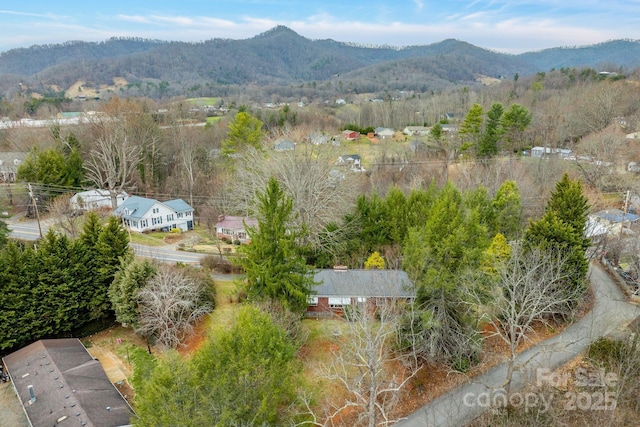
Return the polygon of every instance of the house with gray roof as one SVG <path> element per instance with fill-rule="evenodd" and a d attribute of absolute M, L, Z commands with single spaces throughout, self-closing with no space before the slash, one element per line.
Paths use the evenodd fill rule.
<path fill-rule="evenodd" d="M 376 136 L 384 140 L 393 138 L 395 131 L 391 128 L 379 127 L 374 130 Z"/>
<path fill-rule="evenodd" d="M 130 196 L 115 210 L 113 211 L 113 215 L 121 218 L 125 226 L 132 231 L 145 232 L 154 230 L 169 231 L 177 227 L 183 231 L 193 230 L 194 226 L 193 208 L 181 199 L 177 199 L 161 202 L 154 199 L 146 198 L 138 196 Z"/>
<path fill-rule="evenodd" d="M 317 284 L 314 288 L 308 304 L 307 313 L 308 317 L 324 317 L 342 314 L 345 308 L 352 305 L 365 303 L 369 307 L 375 306 L 385 301 L 400 300 L 410 301 L 415 297 L 414 286 L 405 271 L 397 270 L 368 270 L 356 269 L 352 270 L 342 267 L 334 267 L 334 269 L 325 269 L 317 271 L 314 276 L 314 280 Z"/>
<path fill-rule="evenodd" d="M 273 147 L 275 151 L 280 151 L 278 152 L 285 151 L 290 151 L 295 149 L 295 145 L 292 141 L 285 139 L 283 139 L 276 142 Z"/>
<path fill-rule="evenodd" d="M 422 126 L 406 126 L 403 130 L 403 134 L 410 136 L 424 136 L 428 135 L 430 131 L 430 127 Z"/>
<path fill-rule="evenodd" d="M 122 427 L 131 425 L 130 419 L 136 414 L 126 400 L 109 380 L 99 361 L 93 358 L 77 337 L 66 339 L 44 339 L 31 344 L 4 357 L 3 361 L 14 388 L 31 426 L 36 427 L 64 426 L 68 425 L 92 427 Z"/>

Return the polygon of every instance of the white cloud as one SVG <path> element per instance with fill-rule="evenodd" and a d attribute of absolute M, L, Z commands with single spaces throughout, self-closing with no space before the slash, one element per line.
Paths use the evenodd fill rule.
<path fill-rule="evenodd" d="M 37 17 L 54 19 L 59 17 L 53 14 L 42 14 L 23 12 L 7 10 L 0 10 L 0 15 L 13 15 L 20 16 Z"/>
<path fill-rule="evenodd" d="M 278 25 L 286 25 L 306 38 L 317 39 L 331 38 L 339 41 L 356 43 L 400 46 L 428 44 L 451 38 L 463 40 L 481 47 L 513 53 L 559 46 L 585 45 L 618 38 L 640 38 L 640 0 L 613 0 L 605 5 L 588 0 L 564 0 L 561 4 L 554 0 L 487 0 L 429 3 L 424 0 L 411 0 L 391 9 L 391 2 L 383 2 L 381 6 L 371 6 L 368 14 L 352 14 L 361 20 L 352 20 L 348 15 L 339 13 L 323 3 L 322 9 L 312 8 L 315 13 L 296 18 L 290 4 L 286 8 L 288 12 L 278 19 L 266 14 L 257 16 L 245 15 L 218 15 L 213 8 L 209 16 L 187 13 L 172 15 L 165 12 L 70 17 L 43 13 L 31 13 L 0 9 L 0 25 L 3 29 L 3 36 L 0 40 L 0 51 L 29 44 L 56 43 L 74 38 L 90 41 L 104 40 L 114 36 L 124 36 L 191 41 L 200 41 L 218 37 L 236 39 L 252 37 Z M 284 11 L 282 3 L 273 7 L 273 14 Z M 246 7 L 247 14 L 253 9 Z"/>
<path fill-rule="evenodd" d="M 146 24 L 151 23 L 150 19 L 148 17 L 137 15 L 117 15 L 116 18 L 123 21 L 137 23 L 142 23 Z"/>

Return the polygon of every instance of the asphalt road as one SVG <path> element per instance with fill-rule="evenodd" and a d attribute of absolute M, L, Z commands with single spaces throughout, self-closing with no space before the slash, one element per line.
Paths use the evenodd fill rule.
<path fill-rule="evenodd" d="M 599 264 L 591 263 L 589 277 L 595 296 L 594 306 L 591 311 L 575 323 L 557 335 L 542 342 L 518 355 L 516 365 L 521 367 L 519 371 L 515 372 L 511 391 L 516 391 L 526 386 L 535 384 L 545 372 L 553 371 L 571 360 L 587 349 L 590 342 L 600 337 L 623 330 L 633 319 L 640 315 L 640 308 L 628 302 L 617 285 Z M 483 398 L 496 396 L 496 392 L 502 388 L 506 377 L 506 364 L 501 364 L 492 369 L 432 401 L 395 425 L 401 427 L 452 426 L 459 427 L 469 423 L 488 409 Z"/>
<path fill-rule="evenodd" d="M 9 237 L 22 240 L 35 240 L 40 238 L 40 234 L 37 223 L 35 221 L 31 222 L 17 223 L 9 223 L 7 224 L 10 230 Z M 42 230 L 42 234 L 45 235 L 48 228 L 46 224 L 41 224 Z"/>
<path fill-rule="evenodd" d="M 130 246 L 136 255 L 144 257 L 153 258 L 165 262 L 178 262 L 192 264 L 198 264 L 202 258 L 207 255 L 194 253 L 179 251 L 172 247 L 166 248 L 145 246 L 131 243 Z M 40 236 L 40 232 L 36 221 L 26 221 L 20 222 L 6 221 L 10 231 L 9 237 L 24 240 L 37 240 Z M 46 234 L 48 227 L 47 221 L 42 221 L 40 225 L 42 229 L 42 234 Z"/>
<path fill-rule="evenodd" d="M 130 243 L 130 246 L 136 255 L 144 257 L 153 258 L 165 262 L 177 262 L 193 264 L 201 262 L 199 261 L 207 255 L 203 254 L 189 252 L 179 251 L 173 248 L 153 247 Z"/>

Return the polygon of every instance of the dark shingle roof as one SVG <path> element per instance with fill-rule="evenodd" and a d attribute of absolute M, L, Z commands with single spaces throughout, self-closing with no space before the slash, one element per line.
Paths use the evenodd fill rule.
<path fill-rule="evenodd" d="M 327 269 L 316 272 L 314 281 L 320 283 L 313 289 L 316 295 L 322 297 L 404 297 L 409 298 L 414 296 L 413 285 L 405 272 L 397 270 L 342 270 Z"/>
<path fill-rule="evenodd" d="M 61 418 L 74 420 L 74 425 L 83 425 L 87 427 L 113 427 L 130 425 L 130 419 L 133 414 L 133 410 L 110 381 L 99 362 L 92 357 L 78 339 L 50 339 L 37 341 L 3 358 L 3 360 L 19 398 L 33 427 L 57 425 Z M 32 386 L 36 401 L 31 402 L 29 386 Z"/>

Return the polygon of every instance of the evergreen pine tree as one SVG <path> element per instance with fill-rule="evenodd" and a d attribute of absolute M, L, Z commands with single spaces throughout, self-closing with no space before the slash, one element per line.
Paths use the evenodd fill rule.
<path fill-rule="evenodd" d="M 239 251 L 242 255 L 237 261 L 245 270 L 247 293 L 250 299 L 259 300 L 278 300 L 283 302 L 288 309 L 302 313 L 306 308 L 313 283 L 312 271 L 297 250 L 296 239 L 302 236 L 303 231 L 293 228 L 291 218 L 293 206 L 292 201 L 284 192 L 276 179 L 272 177 L 269 181 L 266 190 L 257 197 L 257 215 L 258 226 L 246 228 L 251 243 L 240 247 Z"/>

